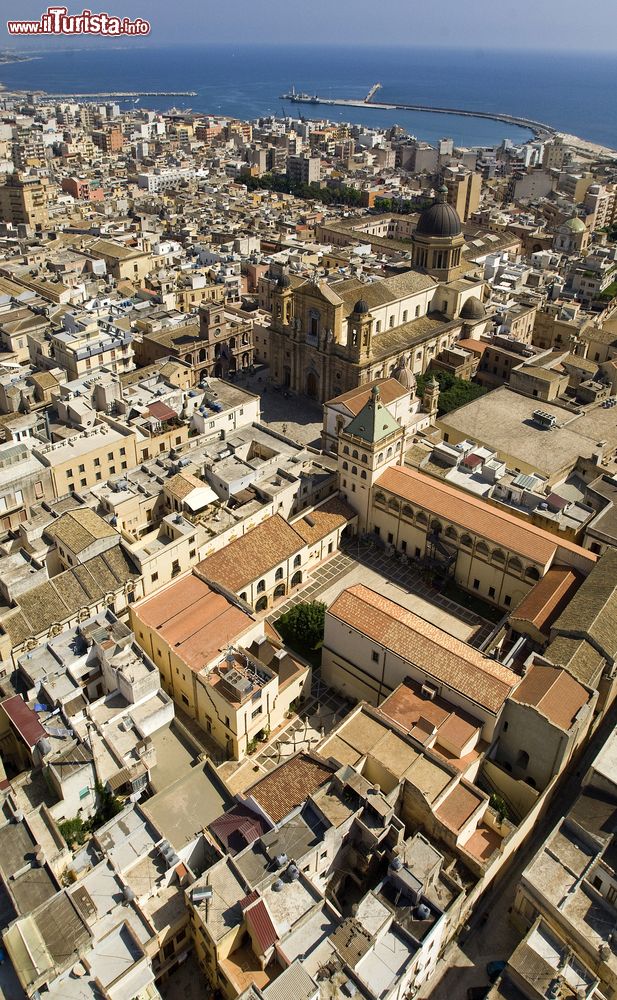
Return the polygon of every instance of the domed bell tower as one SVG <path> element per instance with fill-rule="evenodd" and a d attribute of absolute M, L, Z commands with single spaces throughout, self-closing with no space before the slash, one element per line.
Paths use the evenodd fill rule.
<path fill-rule="evenodd" d="M 422 270 L 444 283 L 459 276 L 461 272 L 461 255 L 464 244 L 460 218 L 454 208 L 447 203 L 448 189 L 444 184 L 439 190 L 435 202 L 422 212 L 413 235 L 413 262 L 415 267 Z"/>
<path fill-rule="evenodd" d="M 359 363 L 368 360 L 371 354 L 373 320 L 366 300 L 361 299 L 356 302 L 352 313 L 348 316 L 347 327 L 347 352 L 349 360 L 355 363 Z"/>

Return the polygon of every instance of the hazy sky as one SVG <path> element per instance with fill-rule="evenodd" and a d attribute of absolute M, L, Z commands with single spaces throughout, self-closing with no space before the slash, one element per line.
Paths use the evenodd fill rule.
<path fill-rule="evenodd" d="M 55 0 L 67 5 L 70 13 L 79 13 L 83 8 L 131 17 L 140 16 L 151 20 L 152 32 L 148 39 L 153 43 L 220 42 L 293 44 L 298 42 L 349 44 L 468 47 L 598 50 L 617 52 L 617 0 L 535 0 L 374 0 L 222 0 L 83 0 Z M 2 20 L 15 17 L 38 19 L 49 0 L 0 0 Z M 18 44 L 4 31 L 4 43 Z M 22 48 L 31 40 L 19 39 Z"/>

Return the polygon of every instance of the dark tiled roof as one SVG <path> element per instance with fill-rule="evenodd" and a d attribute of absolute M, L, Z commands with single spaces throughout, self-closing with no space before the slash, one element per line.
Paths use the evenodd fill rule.
<path fill-rule="evenodd" d="M 274 823 L 278 823 L 295 808 L 303 803 L 309 795 L 326 782 L 332 775 L 332 769 L 323 762 L 304 754 L 300 754 L 286 761 L 269 774 L 259 780 L 249 788 L 246 794 L 252 797 Z"/>
<path fill-rule="evenodd" d="M 586 638 L 596 650 L 610 660 L 617 659 L 617 549 L 608 549 L 602 556 L 567 607 L 554 624 L 553 635 L 577 638 Z"/>
<path fill-rule="evenodd" d="M 210 825 L 209 829 L 216 837 L 229 854 L 234 855 L 256 840 L 269 829 L 265 819 L 247 808 L 240 805 L 236 805 L 226 813 L 218 818 Z"/>

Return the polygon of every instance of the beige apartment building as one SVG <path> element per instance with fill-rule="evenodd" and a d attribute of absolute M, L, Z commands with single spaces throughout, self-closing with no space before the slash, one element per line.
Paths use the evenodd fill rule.
<path fill-rule="evenodd" d="M 59 497 L 71 492 L 83 490 L 134 467 L 138 462 L 135 433 L 127 428 L 122 433 L 105 423 L 62 441 L 37 445 L 33 450 L 34 454 L 45 466 L 49 467 L 55 496 Z"/>
<path fill-rule="evenodd" d="M 118 281 L 124 280 L 141 283 L 153 266 L 152 256 L 150 252 L 137 247 L 128 246 L 121 243 L 105 239 L 98 239 L 91 243 L 84 252 L 90 259 L 95 260 L 99 259 L 104 261 L 108 272 Z"/>
<path fill-rule="evenodd" d="M 259 734 L 273 730 L 283 722 L 292 704 L 310 688 L 310 667 L 292 656 L 277 643 L 265 635 L 263 622 L 257 622 L 237 604 L 193 573 L 174 582 L 151 597 L 131 606 L 130 617 L 137 640 L 158 667 L 163 687 L 176 703 L 213 739 L 229 758 L 241 759 L 252 747 Z"/>
<path fill-rule="evenodd" d="M 66 330 L 53 335 L 51 341 L 51 350 L 55 363 L 66 371 L 68 382 L 85 377 L 104 367 L 110 368 L 120 375 L 134 368 L 132 337 L 129 320 L 119 319 L 112 323 L 94 322 L 84 329 L 73 332 Z"/>
<path fill-rule="evenodd" d="M 482 184 L 482 178 L 480 174 L 457 167 L 447 167 L 443 175 L 443 183 L 448 189 L 447 203 L 457 212 L 462 222 L 466 222 L 479 209 Z"/>
<path fill-rule="evenodd" d="M 4 184 L 0 186 L 0 218 L 15 225 L 24 225 L 34 228 L 44 228 L 48 223 L 47 198 L 45 189 L 39 178 L 22 175 L 15 173 L 8 175 Z"/>

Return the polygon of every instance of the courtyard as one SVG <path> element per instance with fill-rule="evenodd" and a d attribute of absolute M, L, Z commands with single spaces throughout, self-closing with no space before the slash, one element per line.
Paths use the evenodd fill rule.
<path fill-rule="evenodd" d="M 287 437 L 301 445 L 321 449 L 322 409 L 320 404 L 306 396 L 301 396 L 290 392 L 272 382 L 267 365 L 260 365 L 253 375 L 243 372 L 238 373 L 233 380 L 238 387 L 260 395 L 261 403 L 262 422 L 272 430 Z"/>
<path fill-rule="evenodd" d="M 266 620 L 276 627 L 276 620 L 288 609 L 301 602 L 318 600 L 330 606 L 342 590 L 357 584 L 365 585 L 442 629 L 449 634 L 478 648 L 482 648 L 495 628 L 495 624 L 432 587 L 424 580 L 418 566 L 410 562 L 405 562 L 377 547 L 363 542 L 353 541 L 343 550 L 317 568 L 307 581 L 290 599 L 273 610 Z"/>

